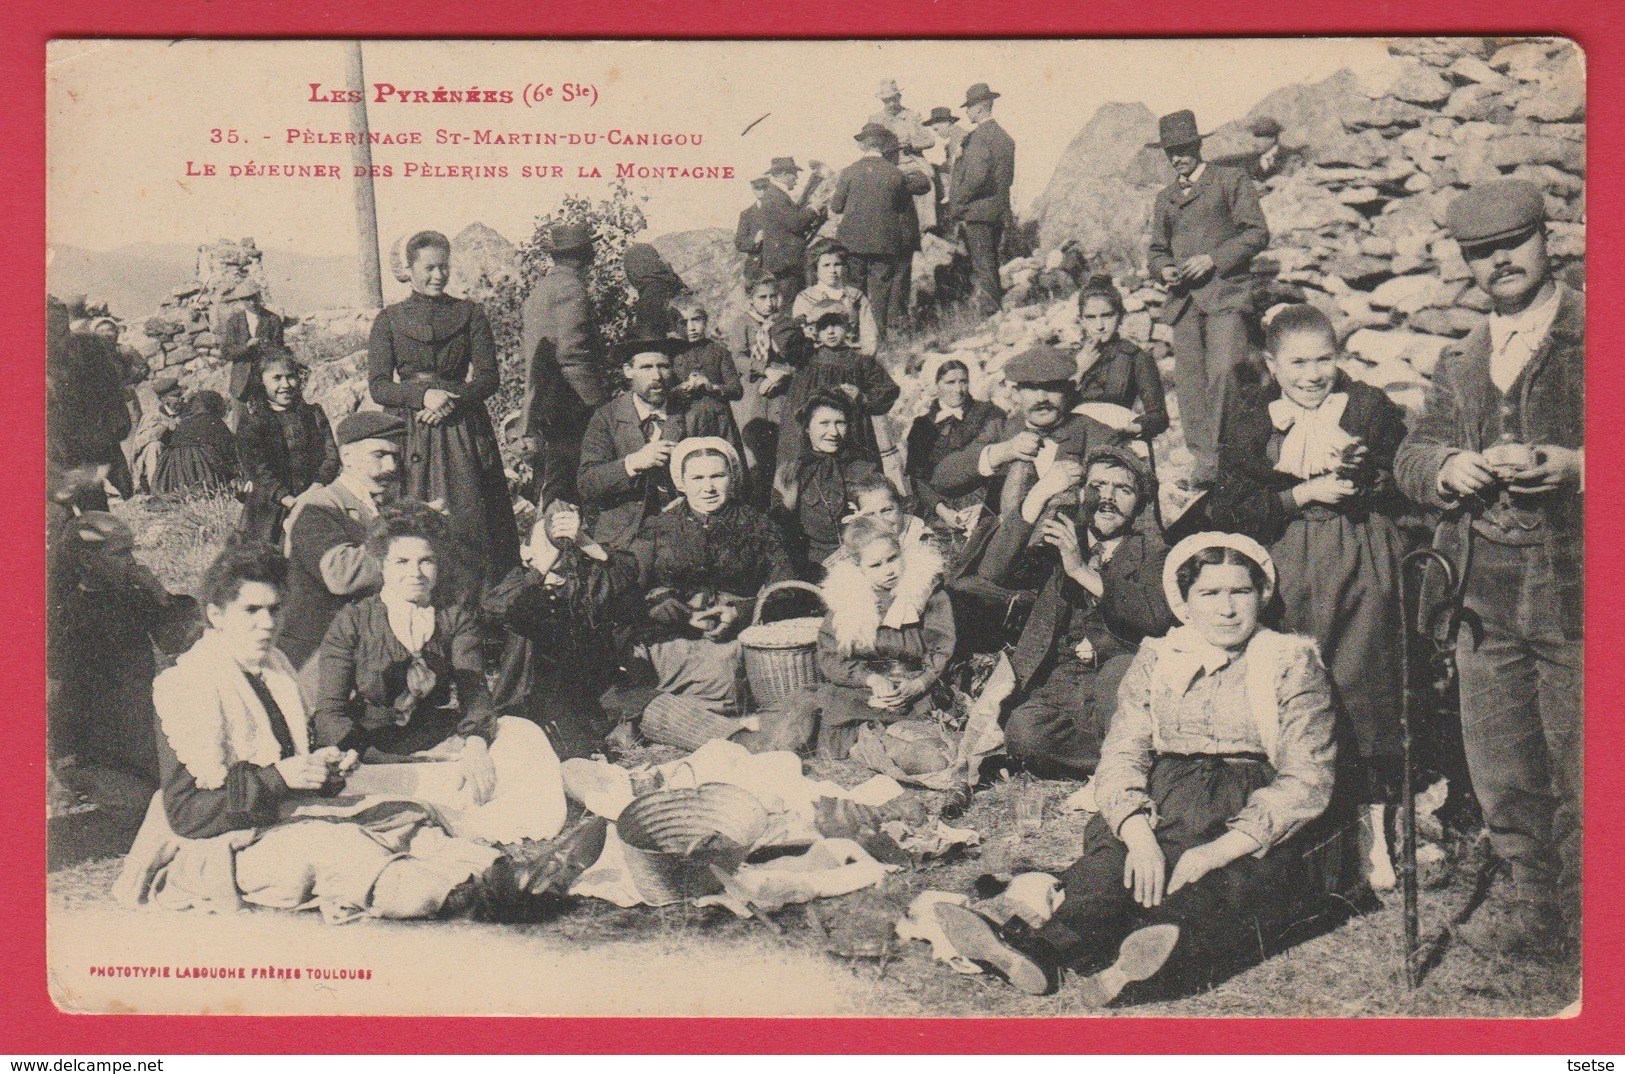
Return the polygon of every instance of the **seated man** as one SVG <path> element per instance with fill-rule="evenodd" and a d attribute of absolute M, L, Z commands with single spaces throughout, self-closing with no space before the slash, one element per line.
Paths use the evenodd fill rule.
<path fill-rule="evenodd" d="M 606 549 L 628 549 L 644 520 L 663 510 L 677 495 L 667 471 L 673 446 L 686 437 L 721 436 L 743 455 L 743 446 L 728 405 L 710 396 L 683 403 L 674 397 L 673 356 L 685 344 L 670 338 L 633 340 L 618 344 L 614 351 L 630 389 L 612 399 L 593 414 L 582 440 L 577 484 L 584 506 L 597 513 L 591 524 L 596 537 Z"/>
<path fill-rule="evenodd" d="M 378 563 L 366 553 L 366 537 L 380 507 L 396 499 L 399 489 L 400 452 L 406 429 L 402 418 L 382 411 L 356 412 L 340 422 L 337 431 L 341 472 L 331 484 L 300 494 L 288 516 L 285 551 L 289 559 L 288 598 L 278 645 L 298 670 L 310 697 L 316 693 L 316 654 L 334 617 L 342 608 L 377 589 L 380 579 Z"/>
<path fill-rule="evenodd" d="M 1161 571 L 1167 551 L 1160 535 L 1134 526 L 1148 498 L 1152 480 L 1143 463 L 1125 449 L 1105 447 L 1091 453 L 1075 511 L 1064 510 L 1041 524 L 1041 549 L 1053 548 L 1058 555 L 1043 556 L 1052 566 L 1010 658 L 1014 701 L 1003 728 L 1009 757 L 1036 771 L 1087 777 L 1093 771 L 1116 704 L 1117 688 L 1142 639 L 1161 636 L 1176 624 L 1162 590 Z M 1023 514 L 1012 523 L 1020 533 L 1028 530 L 1066 471 L 1059 466 L 1034 486 Z"/>

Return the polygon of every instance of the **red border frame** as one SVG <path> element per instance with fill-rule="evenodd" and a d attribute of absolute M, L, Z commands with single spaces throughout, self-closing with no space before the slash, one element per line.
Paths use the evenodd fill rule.
<path fill-rule="evenodd" d="M 1 397 L 10 413 L 0 423 L 0 498 L 20 535 L 0 561 L 0 637 L 15 639 L 0 670 L 0 692 L 11 708 L 0 735 L 9 764 L 0 786 L 0 808 L 11 818 L 0 902 L 8 939 L 0 953 L 0 1050 L 27 1054 L 174 1054 L 178 1049 L 252 1052 L 554 1052 L 922 1052 L 1141 1051 L 1611 1054 L 1620 1050 L 1625 991 L 1616 956 L 1625 938 L 1619 898 L 1606 889 L 1625 877 L 1617 834 L 1625 810 L 1625 782 L 1611 758 L 1625 736 L 1619 724 L 1593 718 L 1589 741 L 1585 997 L 1579 1017 L 1554 1021 L 1396 1020 L 717 1020 L 501 1019 L 68 1016 L 54 1009 L 45 987 L 43 771 L 43 451 L 44 47 L 50 37 L 128 36 L 484 38 L 491 37 L 1015 37 L 1496 33 L 1559 34 L 1577 39 L 1590 60 L 1590 220 L 1592 240 L 1616 241 L 1623 217 L 1619 190 L 1624 10 L 1605 1 L 1478 0 L 1469 11 L 1446 12 L 1436 1 L 1279 0 L 1220 6 L 1198 0 L 1096 0 L 1084 10 L 1046 0 L 985 0 L 975 6 L 893 0 L 830 0 L 814 5 L 728 0 L 694 10 L 655 0 L 624 0 L 564 6 L 528 17 L 465 1 L 453 10 L 431 0 L 281 0 L 215 4 L 193 0 L 83 0 L 69 11 L 17 0 L 0 13 L 8 48 L 0 64 L 0 129 L 9 163 L 0 169 L 0 214 L 15 242 L 11 286 L 0 293 L 0 322 L 22 374 Z M 1608 653 L 1625 638 L 1609 604 L 1618 595 L 1625 510 L 1618 473 L 1600 464 L 1591 476 L 1591 652 Z M 1594 255 L 1588 263 L 1593 353 L 1618 354 L 1625 320 L 1618 308 L 1619 260 Z M 1609 420 L 1625 401 L 1618 379 L 1592 377 L 1588 420 L 1607 460 L 1625 425 Z M 1592 715 L 1618 711 L 1625 692 L 1601 660 L 1588 691 Z"/>

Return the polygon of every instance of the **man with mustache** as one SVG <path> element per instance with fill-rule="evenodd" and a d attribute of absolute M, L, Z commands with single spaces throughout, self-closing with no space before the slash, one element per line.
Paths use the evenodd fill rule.
<path fill-rule="evenodd" d="M 365 550 L 368 534 L 380 507 L 397 499 L 400 487 L 400 456 L 406 431 L 403 419 L 386 411 L 360 411 L 342 420 L 336 431 L 342 470 L 332 483 L 300 494 L 288 516 L 285 546 L 288 559 L 287 595 L 278 645 L 314 694 L 317 654 L 331 621 L 344 606 L 376 590 L 381 581 L 380 566 Z"/>
<path fill-rule="evenodd" d="M 1470 945 L 1493 952 L 1544 956 L 1578 953 L 1581 837 L 1585 331 L 1583 296 L 1554 279 L 1548 261 L 1543 193 L 1536 185 L 1515 179 L 1482 183 L 1458 197 L 1447 210 L 1447 224 L 1475 280 L 1494 306 L 1486 322 L 1441 355 L 1423 409 L 1395 456 L 1395 481 L 1411 499 L 1444 512 L 1434 543 L 1465 575 L 1463 622 L 1456 638 L 1464 742 L 1471 779 L 1497 854 L 1510 879 L 1456 934 Z M 1424 624 L 1436 624 L 1440 579 L 1435 571 L 1423 591 Z"/>

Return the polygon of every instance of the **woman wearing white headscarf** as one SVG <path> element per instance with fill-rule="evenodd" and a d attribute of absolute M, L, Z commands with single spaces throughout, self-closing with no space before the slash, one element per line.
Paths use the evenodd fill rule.
<path fill-rule="evenodd" d="M 1331 802 L 1335 756 L 1331 686 L 1313 640 L 1262 628 L 1258 620 L 1276 585 L 1274 565 L 1263 548 L 1246 536 L 1203 532 L 1181 541 L 1167 558 L 1163 578 L 1170 606 L 1183 625 L 1143 644 L 1120 687 L 1119 702 L 1094 779 L 1099 812 L 1086 829 L 1083 856 L 1061 876 L 1066 900 L 1035 935 L 1007 926 L 1000 937 L 982 919 L 960 908 L 943 911 L 945 928 L 965 955 L 995 964 L 1023 990 L 1045 992 L 1051 972 L 1064 965 L 1087 973 L 1082 998 L 1096 1005 L 1113 1000 L 1128 983 L 1162 973 L 1185 987 L 1203 984 L 1279 935 L 1294 897 L 1309 888 L 1300 834 Z"/>

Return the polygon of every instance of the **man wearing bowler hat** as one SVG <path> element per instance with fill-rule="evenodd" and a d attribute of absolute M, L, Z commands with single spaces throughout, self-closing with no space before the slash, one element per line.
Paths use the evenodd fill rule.
<path fill-rule="evenodd" d="M 800 199 L 791 195 L 802 170 L 792 157 L 775 157 L 766 174 L 767 183 L 758 200 L 756 245 L 763 271 L 774 276 L 779 284 L 782 305 L 787 307 L 806 285 L 806 257 L 808 239 L 824 219 L 824 211 L 807 207 L 803 202 L 810 189 L 804 190 Z"/>
<path fill-rule="evenodd" d="M 261 287 L 252 280 L 244 280 L 224 296 L 232 305 L 219 330 L 221 356 L 232 365 L 227 386 L 232 405 L 230 416 L 234 430 L 243 405 L 249 396 L 260 388 L 258 365 L 262 352 L 284 350 L 284 327 L 280 315 L 263 308 Z"/>
<path fill-rule="evenodd" d="M 1011 216 L 1010 194 L 1015 168 L 1015 143 L 991 115 L 994 101 L 1000 96 L 982 82 L 968 88 L 963 108 L 974 129 L 966 137 L 952 171 L 949 186 L 949 214 L 956 223 L 962 224 L 971 266 L 974 308 L 982 316 L 999 310 L 1002 296 L 999 280 L 999 249 L 1007 220 Z"/>
<path fill-rule="evenodd" d="M 1201 141 L 1193 111 L 1185 110 L 1161 117 L 1158 140 L 1148 147 L 1163 149 L 1175 173 L 1175 181 L 1158 193 L 1154 204 L 1149 252 L 1149 268 L 1169 288 L 1160 318 L 1172 328 L 1176 386 L 1185 440 L 1196 460 L 1191 482 L 1199 487 L 1212 482 L 1217 470 L 1217 445 L 1225 385 L 1234 366 L 1247 355 L 1245 312 L 1250 304 L 1249 270 L 1252 259 L 1268 245 L 1269 233 L 1252 180 L 1242 168 L 1203 161 Z"/>
<path fill-rule="evenodd" d="M 841 215 L 835 241 L 847 251 L 846 276 L 849 283 L 867 292 L 881 342 L 907 327 L 913 253 L 921 247 L 915 197 L 931 190 L 931 180 L 923 173 L 899 170 L 896 161 L 900 148 L 896 136 L 885 126 L 870 122 L 855 137 L 865 154 L 841 172 L 830 202 L 830 211 Z"/>
<path fill-rule="evenodd" d="M 287 594 L 278 645 L 315 696 L 318 650 L 333 619 L 343 607 L 375 591 L 381 581 L 380 565 L 364 550 L 369 531 L 381 508 L 398 498 L 401 477 L 400 457 L 406 432 L 404 418 L 387 411 L 359 411 L 341 421 L 336 430 L 341 466 L 340 475 L 330 484 L 306 491 L 297 498 L 286 523 L 285 552 L 288 558 Z"/>
<path fill-rule="evenodd" d="M 1463 735 L 1470 776 L 1497 856 L 1507 865 L 1507 882 L 1455 933 L 1469 945 L 1494 952 L 1542 956 L 1578 953 L 1581 837 L 1585 326 L 1583 296 L 1555 280 L 1548 263 L 1543 192 L 1531 182 L 1502 179 L 1477 185 L 1449 205 L 1446 223 L 1475 281 L 1493 305 L 1487 321 L 1441 354 L 1423 408 L 1395 457 L 1395 478 L 1409 498 L 1444 512 L 1434 544 L 1465 576 L 1462 619 L 1456 642 Z M 1439 621 L 1441 579 L 1430 573 L 1422 598 L 1423 623 L 1431 629 Z"/>
<path fill-rule="evenodd" d="M 568 222 L 553 224 L 542 245 L 553 262 L 546 275 L 535 284 L 523 302 L 520 353 L 526 363 L 525 393 L 521 411 L 525 449 L 531 459 L 538 502 L 575 498 L 580 441 L 592 412 L 607 399 L 598 367 L 602 348 L 597 326 L 593 321 L 586 277 L 594 258 L 591 231 L 586 223 Z"/>

